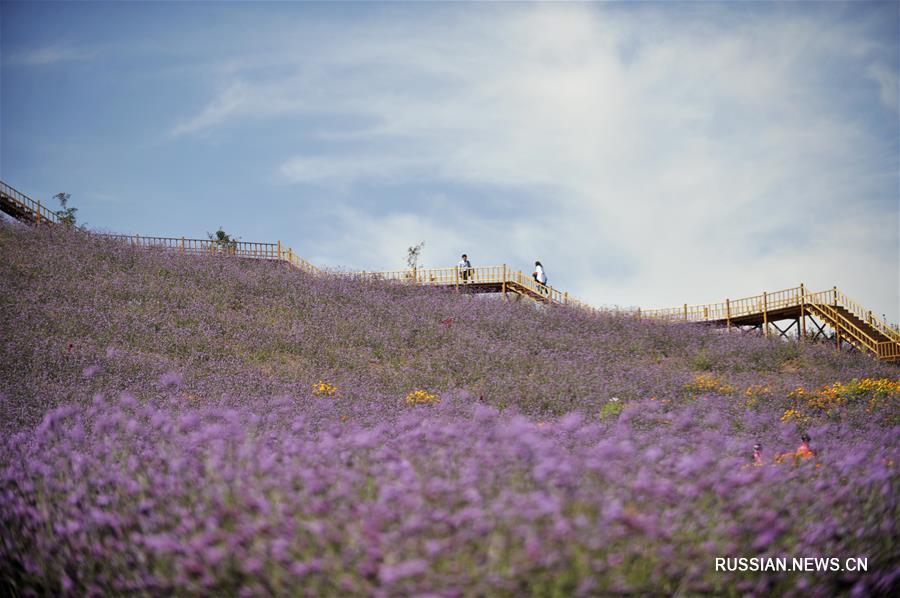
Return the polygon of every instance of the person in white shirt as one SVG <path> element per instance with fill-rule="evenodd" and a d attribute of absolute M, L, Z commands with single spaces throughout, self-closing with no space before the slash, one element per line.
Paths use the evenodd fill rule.
<path fill-rule="evenodd" d="M 535 269 L 533 275 L 535 281 L 542 285 L 547 285 L 547 278 L 542 265 L 539 261 L 535 261 Z"/>
<path fill-rule="evenodd" d="M 462 277 L 464 283 L 468 281 L 470 277 L 473 273 L 472 269 L 471 264 L 466 254 L 463 254 L 460 260 L 457 265 L 458 268 L 461 273 Z"/>

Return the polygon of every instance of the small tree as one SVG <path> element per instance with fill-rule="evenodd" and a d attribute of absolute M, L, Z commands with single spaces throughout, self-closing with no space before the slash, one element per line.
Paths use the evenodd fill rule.
<path fill-rule="evenodd" d="M 68 207 L 68 202 L 71 196 L 67 193 L 61 192 L 53 196 L 53 197 L 59 201 L 61 208 L 56 214 L 62 224 L 69 226 L 76 226 L 76 217 L 75 215 L 78 209 L 73 207 Z"/>
<path fill-rule="evenodd" d="M 408 248 L 406 261 L 409 268 L 413 270 L 417 270 L 418 260 L 426 242 L 422 241 L 414 246 Z"/>
<path fill-rule="evenodd" d="M 210 240 L 215 242 L 221 250 L 234 252 L 236 249 L 237 243 L 237 239 L 232 239 L 232 237 L 223 230 L 221 226 L 214 234 L 207 233 Z"/>

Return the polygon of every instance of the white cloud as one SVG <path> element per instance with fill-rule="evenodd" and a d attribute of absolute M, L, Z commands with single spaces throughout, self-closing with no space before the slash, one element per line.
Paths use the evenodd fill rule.
<path fill-rule="evenodd" d="M 900 82 L 898 82 L 898 72 L 892 71 L 882 64 L 871 64 L 867 70 L 867 74 L 878 83 L 880 91 L 880 97 L 885 107 L 895 112 L 900 111 L 900 101 L 898 101 Z"/>
<path fill-rule="evenodd" d="M 61 44 L 55 44 L 18 53 L 10 58 L 10 64 L 29 66 L 44 66 L 58 63 L 91 60 L 95 55 L 93 52 Z"/>
<path fill-rule="evenodd" d="M 288 86 L 283 83 L 256 85 L 249 84 L 237 78 L 226 85 L 221 92 L 196 115 L 174 126 L 171 131 L 171 135 L 176 137 L 184 134 L 199 133 L 210 130 L 238 119 L 271 117 L 293 112 L 300 112 L 305 108 L 300 96 L 287 95 Z"/>
<path fill-rule="evenodd" d="M 221 94 L 202 110 L 201 113 L 174 127 L 171 133 L 176 136 L 199 131 L 213 127 L 220 124 L 243 109 L 250 107 L 250 93 L 245 85 L 241 81 L 236 81 L 223 90 Z"/>
<path fill-rule="evenodd" d="M 413 177 L 416 170 L 430 170 L 430 161 L 409 157 L 403 158 L 382 156 L 377 154 L 361 155 L 325 156 L 297 156 L 282 164 L 279 171 L 283 180 L 293 183 L 324 183 L 340 185 L 346 187 L 360 180 L 393 181 L 408 180 Z"/>
<path fill-rule="evenodd" d="M 722 23 L 682 20 L 676 27 L 648 8 L 632 12 L 582 5 L 493 6 L 479 10 L 441 11 L 440 18 L 428 19 L 413 11 L 393 21 L 377 21 L 317 38 L 321 46 L 297 51 L 284 39 L 282 52 L 232 70 L 233 83 L 197 115 L 174 128 L 175 135 L 204 131 L 240 119 L 289 114 L 324 115 L 367 124 L 335 131 L 326 149 L 302 145 L 277 168 L 281 181 L 351 189 L 358 181 L 384 185 L 422 181 L 522 188 L 546 198 L 511 211 L 500 227 L 480 217 L 478 197 L 458 197 L 475 225 L 461 232 L 458 220 L 434 221 L 411 203 L 401 212 L 371 216 L 348 207 L 338 219 L 342 240 L 318 252 L 348 265 L 377 258 L 393 264 L 414 238 L 425 238 L 436 262 L 474 245 L 487 262 L 492 253 L 524 260 L 540 255 L 555 279 L 592 302 L 652 305 L 712 300 L 800 282 L 840 285 L 877 309 L 898 317 L 898 206 L 888 196 L 898 185 L 895 148 L 834 99 L 843 92 L 828 86 L 836 57 L 849 62 L 863 60 L 877 43 L 828 18 L 777 13 Z M 897 73 L 873 65 L 866 73 L 880 84 L 880 102 L 897 106 Z M 249 82 L 249 74 L 280 73 Z M 847 83 L 859 84 L 858 75 L 844 73 Z"/>
<path fill-rule="evenodd" d="M 425 216 L 414 214 L 368 214 L 350 207 L 338 206 L 329 213 L 333 232 L 326 241 L 320 244 L 321 253 L 311 258 L 324 266 L 351 269 L 388 270 L 405 268 L 407 248 L 425 239 L 426 243 L 421 256 L 420 263 L 427 266 L 442 266 L 455 264 L 455 259 L 451 264 L 447 260 L 460 253 L 459 248 L 466 245 L 459 234 L 447 231 L 444 223 Z M 357 256 L 350 264 L 334 257 L 339 255 L 348 256 Z M 483 224 L 477 224 L 479 229 L 484 229 Z"/>

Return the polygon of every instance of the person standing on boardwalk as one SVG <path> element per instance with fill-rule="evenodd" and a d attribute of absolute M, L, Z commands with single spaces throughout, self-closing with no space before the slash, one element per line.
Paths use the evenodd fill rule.
<path fill-rule="evenodd" d="M 462 275 L 462 279 L 464 283 L 468 281 L 472 273 L 472 269 L 471 264 L 466 254 L 462 254 L 461 259 L 457 265 Z"/>
<path fill-rule="evenodd" d="M 541 285 L 547 285 L 547 278 L 542 265 L 540 261 L 535 261 L 535 269 L 533 273 L 533 279 Z"/>

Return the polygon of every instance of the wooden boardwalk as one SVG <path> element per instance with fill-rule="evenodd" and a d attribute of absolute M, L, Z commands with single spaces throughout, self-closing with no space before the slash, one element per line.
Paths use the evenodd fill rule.
<path fill-rule="evenodd" d="M 592 306 L 571 297 L 567 293 L 548 285 L 540 284 L 531 276 L 503 264 L 494 266 L 476 267 L 467 269 L 456 267 L 369 272 L 359 272 L 354 274 L 361 276 L 450 289 L 461 292 L 477 294 L 484 293 L 501 293 L 505 295 L 513 294 L 526 297 L 537 302 L 553 305 L 582 307 L 587 309 L 596 310 Z"/>
<path fill-rule="evenodd" d="M 900 361 L 900 332 L 875 314 L 847 296 L 836 287 L 823 291 L 812 292 L 802 284 L 797 287 L 718 303 L 657 310 L 642 311 L 645 317 L 661 318 L 693 322 L 703 322 L 726 327 L 746 327 L 760 330 L 764 335 L 777 334 L 786 337 L 795 326 L 796 336 L 803 338 L 831 338 L 839 349 L 846 346 L 869 353 L 882 360 Z M 777 322 L 787 322 L 786 327 L 779 326 Z M 825 327 L 833 331 L 828 337 Z"/>
<path fill-rule="evenodd" d="M 758 330 L 764 335 L 777 334 L 786 338 L 793 329 L 798 338 L 828 338 L 839 348 L 848 348 L 869 353 L 880 360 L 900 362 L 900 332 L 834 287 L 825 291 L 811 292 L 802 284 L 797 287 L 724 302 L 664 309 L 617 310 L 637 318 L 670 320 Z M 355 276 L 449 289 L 464 293 L 496 293 L 527 298 L 546 305 L 577 308 L 594 312 L 602 311 L 551 286 L 538 283 L 532 276 L 503 265 L 462 269 L 458 267 L 351 273 Z M 103 235 L 135 246 L 201 254 L 217 253 L 244 258 L 283 261 L 298 269 L 313 273 L 322 271 L 279 242 L 271 243 L 237 241 L 226 243 L 208 239 L 192 239 L 172 237 L 144 237 L 136 235 Z M 35 200 L 0 181 L 0 210 L 24 222 L 32 224 L 58 224 L 57 214 Z"/>

